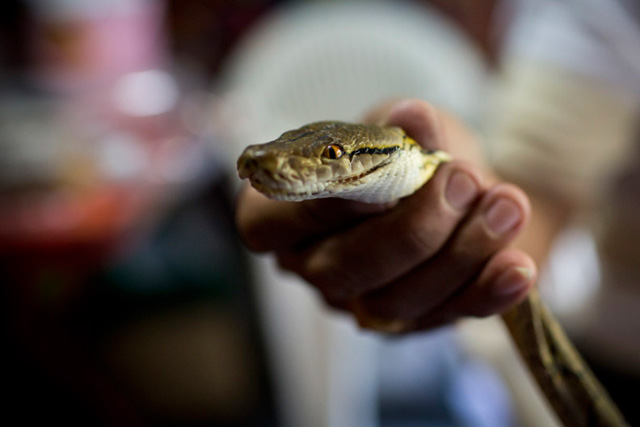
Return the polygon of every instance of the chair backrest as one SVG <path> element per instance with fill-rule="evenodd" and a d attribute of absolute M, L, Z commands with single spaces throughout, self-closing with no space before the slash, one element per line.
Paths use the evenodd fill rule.
<path fill-rule="evenodd" d="M 265 142 L 286 130 L 313 121 L 331 119 L 357 121 L 366 110 L 384 100 L 403 97 L 422 98 L 444 107 L 472 122 L 476 120 L 482 100 L 487 73 L 480 53 L 460 30 L 431 8 L 407 2 L 357 2 L 312 4 L 306 3 L 272 13 L 245 37 L 227 63 L 224 80 L 231 112 L 225 121 L 238 141 L 237 150 L 249 143 Z"/>

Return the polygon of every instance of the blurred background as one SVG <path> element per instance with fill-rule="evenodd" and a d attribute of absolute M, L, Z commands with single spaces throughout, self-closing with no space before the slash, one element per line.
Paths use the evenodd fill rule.
<path fill-rule="evenodd" d="M 351 1 L 187 0 L 4 0 L 0 7 L 0 270 L 3 309 L 4 417 L 28 422 L 73 421 L 95 425 L 361 426 L 464 425 L 490 426 L 525 425 L 521 412 L 500 375 L 484 359 L 471 356 L 460 335 L 446 328 L 419 338 L 390 341 L 357 331 L 352 322 L 324 309 L 309 288 L 276 270 L 271 260 L 246 254 L 233 228 L 233 195 L 237 188 L 234 159 L 245 145 L 268 141 L 286 129 L 319 119 L 357 120 L 370 107 L 389 98 L 421 97 L 452 110 L 472 124 L 478 124 L 508 8 L 494 0 Z"/>

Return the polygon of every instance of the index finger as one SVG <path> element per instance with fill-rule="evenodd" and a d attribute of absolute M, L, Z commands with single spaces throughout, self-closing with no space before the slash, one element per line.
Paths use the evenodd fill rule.
<path fill-rule="evenodd" d="M 444 110 L 440 109 L 425 101 L 416 99 L 408 99 L 398 102 L 384 104 L 379 108 L 370 112 L 366 119 L 382 124 L 398 126 L 404 129 L 406 133 L 418 142 L 424 148 L 432 150 L 436 149 L 446 151 L 455 159 L 473 163 L 485 170 L 480 144 L 477 143 L 477 137 L 470 132 L 468 128 L 456 118 Z"/>

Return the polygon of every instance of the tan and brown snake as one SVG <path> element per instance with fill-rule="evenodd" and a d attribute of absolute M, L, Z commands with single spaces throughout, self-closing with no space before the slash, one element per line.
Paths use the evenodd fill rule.
<path fill-rule="evenodd" d="M 291 201 L 330 197 L 344 198 L 375 203 L 396 200 L 411 194 L 427 182 L 434 174 L 439 164 L 451 160 L 446 152 L 425 150 L 399 127 L 353 124 L 329 121 L 313 123 L 285 133 L 273 142 L 247 147 L 238 160 L 238 173 L 241 178 L 248 178 L 254 188 L 273 199 Z M 534 290 L 522 303 L 502 316 L 516 346 L 561 421 L 567 426 L 622 426 L 627 425 L 622 415 L 569 340 L 562 328 Z M 402 332 L 410 327 L 403 322 L 371 319 L 369 326 L 385 332 Z"/>

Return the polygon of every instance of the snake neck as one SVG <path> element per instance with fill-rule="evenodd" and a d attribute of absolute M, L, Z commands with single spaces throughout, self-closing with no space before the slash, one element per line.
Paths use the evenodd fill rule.
<path fill-rule="evenodd" d="M 387 162 L 372 172 L 361 177 L 346 180 L 345 185 L 338 185 L 337 191 L 329 193 L 325 197 L 337 197 L 369 203 L 385 203 L 405 197 L 413 193 L 430 180 L 439 165 L 450 159 L 446 153 L 439 151 L 429 151 L 419 150 L 403 150 L 391 161 Z"/>

